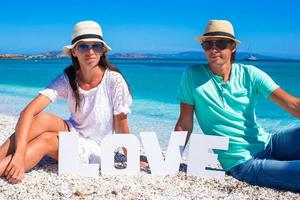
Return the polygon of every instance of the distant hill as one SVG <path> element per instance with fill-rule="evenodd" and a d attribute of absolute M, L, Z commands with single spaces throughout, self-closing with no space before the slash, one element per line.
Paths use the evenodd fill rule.
<path fill-rule="evenodd" d="M 62 52 L 64 51 L 48 51 L 50 52 L 46 52 L 38 54 L 30 55 L 26 57 L 30 59 L 41 58 L 65 58 L 69 56 L 67 56 Z"/>
<path fill-rule="evenodd" d="M 127 53 L 121 54 L 123 53 L 109 54 L 108 53 L 108 57 L 111 58 L 133 58 L 149 58 L 168 59 L 204 59 L 205 57 L 204 53 L 199 51 L 189 51 L 185 52 L 176 53 L 162 54 L 151 54 L 147 53 L 145 54 Z"/>
<path fill-rule="evenodd" d="M 169 59 L 196 59 L 203 60 L 205 59 L 205 55 L 204 52 L 200 51 L 187 51 L 185 52 L 174 53 L 166 54 L 138 54 L 134 53 L 132 54 L 128 53 L 124 54 L 119 53 L 115 54 L 109 54 L 108 57 L 111 58 L 150 58 Z M 274 57 L 270 56 L 267 56 L 259 54 L 252 54 L 250 55 L 254 56 L 260 60 L 283 60 L 283 58 Z M 239 52 L 236 55 L 236 59 L 239 60 L 244 60 L 248 58 L 250 56 L 249 53 Z"/>
<path fill-rule="evenodd" d="M 23 59 L 27 56 L 15 54 L 0 54 L 0 59 Z"/>
<path fill-rule="evenodd" d="M 165 54 L 157 53 L 108 53 L 108 58 L 113 59 L 187 59 L 204 60 L 205 56 L 204 52 L 200 51 L 184 51 L 186 52 L 172 53 Z M 55 58 L 69 58 L 61 51 L 50 51 L 48 52 L 47 52 L 31 55 L 24 56 L 24 58 L 32 59 Z M 261 54 L 250 54 L 255 57 L 259 60 L 290 60 L 292 59 L 281 58 L 263 55 Z M 244 60 L 250 57 L 249 53 L 239 52 L 238 52 L 236 56 L 237 61 L 238 60 Z M 2 57 L 5 57 L 4 54 Z M 1 54 L 0 57 L 1 58 Z"/>

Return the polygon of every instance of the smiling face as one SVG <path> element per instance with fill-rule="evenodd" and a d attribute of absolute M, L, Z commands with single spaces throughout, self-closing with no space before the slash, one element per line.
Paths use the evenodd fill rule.
<path fill-rule="evenodd" d="M 235 43 L 231 40 L 222 38 L 207 38 L 206 40 L 202 42 L 202 46 L 205 52 L 205 54 L 209 64 L 213 66 L 222 66 L 226 64 L 231 64 L 231 59 L 232 53 L 236 51 L 236 47 Z"/>
<path fill-rule="evenodd" d="M 72 50 L 72 55 L 75 57 L 77 57 L 80 65 L 80 67 L 90 68 L 97 67 L 101 57 L 103 54 L 103 46 L 101 43 L 97 42 L 79 42 Z"/>

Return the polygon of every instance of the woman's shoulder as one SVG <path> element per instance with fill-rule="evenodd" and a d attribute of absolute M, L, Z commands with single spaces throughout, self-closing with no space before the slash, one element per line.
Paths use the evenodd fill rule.
<path fill-rule="evenodd" d="M 123 76 L 119 73 L 119 72 L 108 69 L 106 69 L 106 74 L 107 72 L 110 76 L 111 77 Z"/>
<path fill-rule="evenodd" d="M 120 72 L 114 71 L 107 69 L 106 71 L 108 80 L 110 83 L 114 83 L 123 81 L 124 80 L 123 76 L 119 73 Z"/>
<path fill-rule="evenodd" d="M 66 72 L 63 72 L 59 74 L 53 79 L 52 80 L 49 85 L 65 85 L 69 82 L 68 79 L 69 81 L 67 74 L 64 73 Z"/>

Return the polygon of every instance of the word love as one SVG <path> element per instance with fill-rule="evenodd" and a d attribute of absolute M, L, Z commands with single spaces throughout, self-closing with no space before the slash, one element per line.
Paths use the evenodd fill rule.
<path fill-rule="evenodd" d="M 137 175 L 140 171 L 140 143 L 137 137 L 132 134 L 112 134 L 107 136 L 102 140 L 100 152 L 101 158 L 101 175 Z M 166 154 L 164 158 L 155 132 L 141 132 L 140 136 L 149 165 L 153 175 L 174 175 L 178 172 L 181 160 L 187 132 L 179 131 L 181 132 L 172 132 L 169 142 Z M 228 138 L 215 136 L 195 134 L 191 134 L 187 167 L 187 175 L 198 176 L 209 178 L 224 178 L 224 171 L 206 169 L 210 165 L 215 165 L 218 163 L 216 154 L 211 153 L 211 149 L 228 150 Z M 60 132 L 59 137 L 59 155 L 58 170 L 59 174 L 77 174 L 77 175 L 94 177 L 98 176 L 99 170 L 99 164 L 82 164 L 79 162 L 78 147 L 78 133 L 74 132 Z M 115 168 L 114 153 L 116 149 L 122 147 L 127 148 L 127 167 L 123 169 L 119 169 Z"/>

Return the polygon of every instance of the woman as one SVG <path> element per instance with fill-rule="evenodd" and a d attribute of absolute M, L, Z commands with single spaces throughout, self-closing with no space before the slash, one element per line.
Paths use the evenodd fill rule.
<path fill-rule="evenodd" d="M 6 177 L 10 183 L 17 183 L 21 181 L 24 176 L 24 172 L 30 170 L 46 155 L 58 160 L 58 133 L 61 131 L 75 131 L 79 132 L 80 155 L 82 162 L 86 163 L 91 162 L 99 162 L 100 156 L 99 144 L 105 136 L 114 132 L 119 133 L 128 133 L 127 114 L 130 112 L 129 107 L 132 103 L 132 99 L 126 82 L 120 73 L 116 68 L 109 64 L 104 54 L 111 49 L 103 40 L 101 27 L 95 21 L 83 21 L 75 24 L 72 36 L 72 45 L 64 46 L 64 52 L 72 57 L 72 65 L 66 68 L 63 73 L 50 83 L 46 89 L 42 90 L 38 96 L 21 112 L 14 134 L 1 145 L 0 150 L 0 175 Z M 50 103 L 59 99 L 66 99 L 71 115 L 70 119 L 65 121 L 54 115 L 43 111 Z"/>

